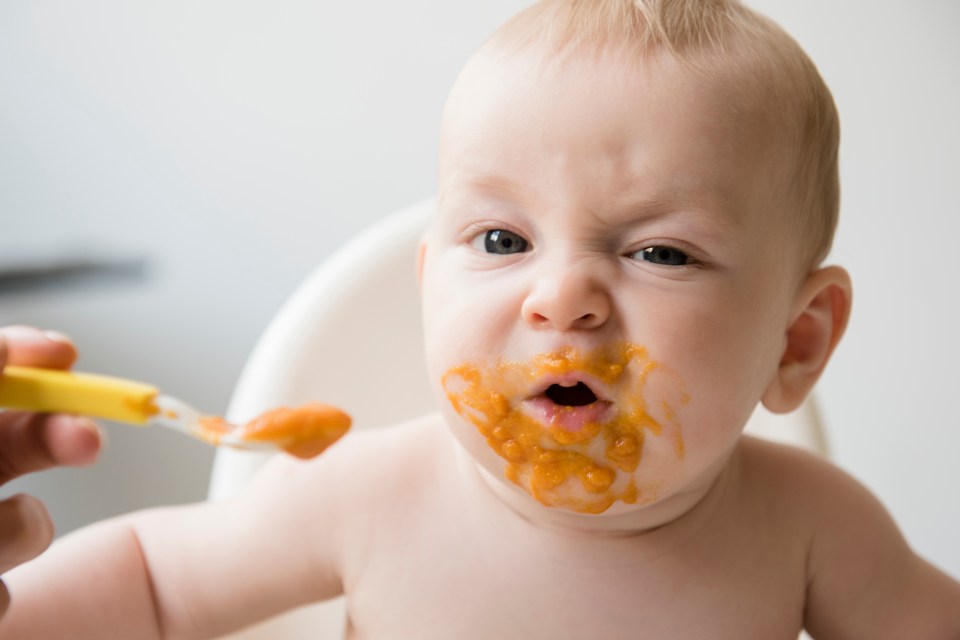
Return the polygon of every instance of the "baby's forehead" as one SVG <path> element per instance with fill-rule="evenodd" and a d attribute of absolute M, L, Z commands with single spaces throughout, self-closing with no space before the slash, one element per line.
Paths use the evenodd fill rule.
<path fill-rule="evenodd" d="M 685 226 L 710 229 L 710 235 L 748 223 L 744 212 L 758 210 L 757 203 L 778 201 L 785 186 L 789 153 L 784 153 L 763 121 L 768 110 L 762 103 L 749 104 L 721 73 L 706 73 L 666 54 L 637 61 L 628 52 L 609 50 L 600 55 L 572 55 L 560 60 L 499 53 L 475 59 L 454 92 L 442 136 L 438 186 L 442 203 L 457 205 L 441 208 L 441 215 L 449 219 L 459 211 L 496 210 L 513 206 L 531 215 L 552 205 L 596 213 L 599 227 L 622 228 L 671 210 L 681 213 Z"/>
<path fill-rule="evenodd" d="M 476 118 L 491 105 L 515 110 L 529 107 L 531 93 L 523 91 L 527 85 L 536 85 L 542 93 L 555 80 L 553 91 L 540 105 L 548 112 L 552 105 L 549 100 L 562 101 L 575 94 L 579 86 L 596 86 L 596 91 L 585 104 L 585 108 L 600 109 L 605 105 L 620 103 L 630 99 L 622 89 L 637 82 L 671 84 L 677 91 L 676 100 L 691 92 L 706 96 L 729 116 L 739 117 L 746 126 L 769 125 L 771 136 L 785 128 L 777 123 L 783 117 L 782 100 L 773 88 L 782 81 L 766 63 L 749 59 L 746 54 L 729 51 L 721 55 L 713 53 L 679 56 L 661 45 L 642 52 L 633 47 L 615 43 L 569 49 L 559 54 L 547 44 L 530 45 L 522 48 L 504 46 L 499 43 L 488 43 L 475 54 L 461 72 L 448 98 L 441 127 L 441 136 L 449 132 L 451 122 L 464 117 Z M 502 91 L 503 86 L 510 86 L 513 92 Z"/>
<path fill-rule="evenodd" d="M 587 159 L 598 147 L 604 152 L 626 148 L 644 136 L 659 140 L 666 131 L 675 141 L 674 155 L 689 150 L 714 156 L 718 164 L 750 161 L 757 156 L 786 157 L 792 156 L 777 124 L 777 112 L 762 94 L 737 77 L 737 68 L 706 61 L 696 66 L 663 50 L 638 58 L 633 52 L 619 47 L 598 51 L 570 52 L 561 58 L 549 57 L 549 51 L 483 51 L 470 62 L 452 90 L 441 128 L 440 162 L 441 176 L 496 158 L 508 163 L 523 150 L 543 148 L 545 153 L 566 153 L 568 163 Z M 580 145 L 560 146 L 571 139 Z"/>

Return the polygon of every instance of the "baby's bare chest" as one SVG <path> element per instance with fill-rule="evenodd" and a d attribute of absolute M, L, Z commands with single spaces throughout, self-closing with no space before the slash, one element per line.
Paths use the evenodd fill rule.
<path fill-rule="evenodd" d="M 709 544 L 693 540 L 651 549 L 624 539 L 588 541 L 553 535 L 538 537 L 522 531 L 488 529 L 479 524 L 436 520 L 409 536 L 395 530 L 395 544 L 382 544 L 348 586 L 351 638 L 436 638 L 441 639 L 538 638 L 715 638 L 796 639 L 802 620 L 804 584 L 802 556 L 789 553 L 758 536 Z"/>

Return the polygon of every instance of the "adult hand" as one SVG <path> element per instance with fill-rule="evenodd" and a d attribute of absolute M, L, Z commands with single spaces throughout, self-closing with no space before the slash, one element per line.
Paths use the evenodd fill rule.
<path fill-rule="evenodd" d="M 94 462 L 101 445 L 99 432 L 95 424 L 87 418 L 59 415 L 34 414 L 16 411 L 0 411 L 0 485 L 24 474 L 61 465 L 80 466 Z M 53 537 L 53 525 L 43 504 L 35 498 L 20 494 L 0 502 L 0 574 L 37 556 L 48 547 Z M 0 373 L 6 364 L 68 369 L 76 359 L 76 349 L 68 339 L 58 334 L 22 326 L 0 327 Z M 0 580 L 0 617 L 7 611 L 10 596 L 6 586 Z"/>

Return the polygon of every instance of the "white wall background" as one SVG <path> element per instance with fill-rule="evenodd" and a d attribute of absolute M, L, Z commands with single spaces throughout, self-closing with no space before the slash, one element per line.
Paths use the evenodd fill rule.
<path fill-rule="evenodd" d="M 0 3 L 0 272 L 41 257 L 144 261 L 142 273 L 58 280 L 42 286 L 0 289 L 0 324 L 27 323 L 64 330 L 82 347 L 80 368 L 144 379 L 211 412 L 223 411 L 242 363 L 271 314 L 311 267 L 362 226 L 432 192 L 437 123 L 445 94 L 466 57 L 494 27 L 528 2 L 522 0 L 370 2 L 322 2 L 301 0 L 7 1 Z M 960 320 L 954 238 L 960 235 L 960 39 L 960 4 L 952 0 L 806 0 L 754 0 L 751 4 L 780 22 L 806 47 L 835 93 L 843 122 L 844 211 L 833 260 L 849 267 L 856 285 L 855 310 L 849 331 L 819 389 L 835 460 L 880 496 L 919 552 L 960 578 L 960 419 L 955 401 L 960 387 Z M 131 508 L 203 498 L 212 452 L 176 434 L 108 424 L 110 446 L 94 469 L 52 471 L 12 483 L 1 492 L 30 491 L 46 500 L 61 531 Z"/>

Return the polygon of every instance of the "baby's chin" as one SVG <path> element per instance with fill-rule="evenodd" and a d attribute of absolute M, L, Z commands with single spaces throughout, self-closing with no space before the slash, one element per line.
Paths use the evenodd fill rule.
<path fill-rule="evenodd" d="M 604 509 L 595 513 L 583 512 L 582 505 L 583 496 L 575 492 L 570 496 L 557 496 L 559 504 L 568 500 L 575 504 L 567 506 L 560 504 L 549 506 L 537 499 L 526 489 L 506 479 L 503 469 L 482 464 L 476 457 L 470 456 L 484 482 L 495 495 L 512 510 L 526 520 L 535 524 L 604 535 L 622 536 L 632 535 L 657 528 L 675 518 L 671 504 L 672 494 L 666 493 L 650 502 L 643 504 L 614 500 Z M 599 500 L 593 496 L 592 501 Z"/>
<path fill-rule="evenodd" d="M 609 512 L 614 513 L 638 508 L 656 502 L 660 493 L 646 486 L 641 490 L 632 474 L 617 472 L 588 460 L 584 461 L 578 460 L 562 460 L 558 463 L 529 463 L 509 466 L 504 471 L 504 477 L 544 506 L 580 514 L 599 516 Z M 559 458 L 568 452 L 555 452 Z"/>
<path fill-rule="evenodd" d="M 658 502 L 662 496 L 662 489 L 669 489 L 672 483 L 651 482 L 648 478 L 641 480 L 645 489 L 637 490 L 638 480 L 634 474 L 618 473 L 609 486 L 601 490 L 591 490 L 574 474 L 569 474 L 554 486 L 545 486 L 542 479 L 538 480 L 532 464 L 510 465 L 490 449 L 485 442 L 467 429 L 462 427 L 451 431 L 471 465 L 479 469 L 486 483 L 515 510 L 532 519 L 542 518 L 546 514 L 555 514 L 557 518 L 572 517 L 577 520 L 602 520 L 626 514 L 635 514 Z"/>

